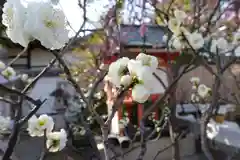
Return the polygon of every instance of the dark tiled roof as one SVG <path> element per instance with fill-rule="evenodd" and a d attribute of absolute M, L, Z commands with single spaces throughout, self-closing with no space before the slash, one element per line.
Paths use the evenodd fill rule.
<path fill-rule="evenodd" d="M 156 46 L 160 47 L 163 46 L 163 37 L 167 30 L 165 27 L 162 27 L 154 25 L 147 25 L 147 30 L 145 34 L 146 37 L 145 42 L 145 43 L 140 35 L 140 31 L 139 31 L 141 26 L 139 25 L 126 25 L 122 24 L 121 26 L 120 24 L 120 39 L 122 44 L 125 45 L 137 46 L 144 45 L 144 44 L 147 46 Z"/>

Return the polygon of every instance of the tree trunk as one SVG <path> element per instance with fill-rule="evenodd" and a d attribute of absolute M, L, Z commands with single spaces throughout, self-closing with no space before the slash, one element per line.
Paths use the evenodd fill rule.
<path fill-rule="evenodd" d="M 209 150 L 207 143 L 206 131 L 207 127 L 206 129 L 207 123 L 208 123 L 210 118 L 209 118 L 208 114 L 207 116 L 203 116 L 200 122 L 200 126 L 201 140 L 201 147 L 203 152 L 207 158 L 209 160 L 214 160 L 214 159 L 210 151 Z"/>
<path fill-rule="evenodd" d="M 179 143 L 178 139 L 176 139 L 178 123 L 177 124 L 176 113 L 176 104 L 177 106 L 176 97 L 176 92 L 177 84 L 171 91 L 169 95 L 169 106 L 171 110 L 171 114 L 170 118 L 169 129 L 170 137 L 173 144 L 174 144 L 172 148 L 172 160 L 180 160 L 180 152 Z M 169 74 L 169 83 L 170 85 L 173 81 L 178 75 L 179 69 L 180 67 L 176 64 L 172 64 L 170 67 L 170 73 L 172 74 Z"/>
<path fill-rule="evenodd" d="M 177 133 L 176 135 L 176 132 L 174 128 L 177 126 L 175 124 L 174 126 L 174 121 L 176 120 L 170 120 L 171 122 L 169 125 L 169 130 L 171 141 L 174 145 L 173 144 L 172 151 L 172 160 L 178 160 L 182 159 L 180 157 L 180 153 L 179 142 L 177 138 L 176 137 Z M 174 119 L 176 118 L 171 118 Z"/>

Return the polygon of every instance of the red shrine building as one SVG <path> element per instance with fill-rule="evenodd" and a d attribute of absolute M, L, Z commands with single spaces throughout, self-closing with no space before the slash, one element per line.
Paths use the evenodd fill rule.
<path fill-rule="evenodd" d="M 156 74 L 161 78 L 166 87 L 168 84 L 168 79 L 167 74 L 162 69 L 166 70 L 170 61 L 175 60 L 180 53 L 176 51 L 166 51 L 164 42 L 163 37 L 166 32 L 166 28 L 158 26 L 146 26 L 146 30 L 143 38 L 140 33 L 141 26 L 129 25 L 120 25 L 120 40 L 121 41 L 120 48 L 120 53 L 119 57 L 125 57 L 134 58 L 142 51 L 143 47 L 146 53 L 147 54 L 152 55 L 158 57 L 159 61 L 159 69 Z M 132 111 L 138 112 L 133 114 L 139 118 L 136 119 L 139 126 L 140 121 L 144 111 L 144 108 L 142 104 L 134 105 L 135 104 L 132 99 L 130 93 L 124 100 L 125 113 L 127 111 L 129 120 L 132 121 L 133 117 L 134 119 Z M 151 101 L 154 101 L 165 92 L 165 90 L 161 83 L 157 82 L 155 88 L 155 89 L 152 93 L 151 97 Z M 120 107 L 116 116 L 113 121 L 116 121 L 114 125 L 115 127 L 119 120 L 122 119 L 123 113 L 123 107 Z M 116 60 L 117 58 L 116 56 L 112 56 L 104 63 L 110 63 Z M 155 112 L 155 119 L 159 119 L 159 113 L 157 108 Z M 115 129 L 118 131 L 114 131 L 115 134 L 120 133 L 120 129 Z M 136 107 L 138 108 L 132 108 Z"/>

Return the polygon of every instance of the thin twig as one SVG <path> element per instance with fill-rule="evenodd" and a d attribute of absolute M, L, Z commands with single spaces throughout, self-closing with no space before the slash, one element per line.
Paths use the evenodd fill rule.
<path fill-rule="evenodd" d="M 16 61 L 25 53 L 27 52 L 29 45 L 23 49 L 15 58 L 8 63 L 8 66 L 10 66 Z"/>

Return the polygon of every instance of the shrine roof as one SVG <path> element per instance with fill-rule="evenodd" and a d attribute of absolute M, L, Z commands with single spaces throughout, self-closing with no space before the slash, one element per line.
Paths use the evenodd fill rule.
<path fill-rule="evenodd" d="M 154 25 L 148 25 L 146 26 L 147 28 L 145 35 L 145 44 L 140 34 L 140 25 L 129 25 L 121 24 L 120 27 L 120 36 L 121 44 L 125 46 L 149 46 L 154 47 L 161 48 L 165 46 L 163 39 L 164 34 L 167 32 L 167 28 L 162 26 Z"/>

